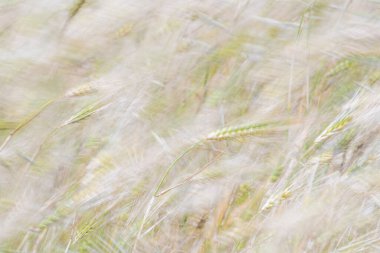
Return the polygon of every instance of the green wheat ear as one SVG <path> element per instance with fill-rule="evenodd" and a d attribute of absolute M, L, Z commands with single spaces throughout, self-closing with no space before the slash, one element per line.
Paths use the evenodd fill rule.
<path fill-rule="evenodd" d="M 39 155 L 43 147 L 51 136 L 52 136 L 60 129 L 70 124 L 76 123 L 89 117 L 98 111 L 104 108 L 108 103 L 102 102 L 97 101 L 97 102 L 91 104 L 84 107 L 61 125 L 60 125 L 49 132 L 37 149 L 33 156 L 27 164 L 26 163 L 25 171 L 27 171 Z"/>
<path fill-rule="evenodd" d="M 342 116 L 328 125 L 322 132 L 314 141 L 312 145 L 308 148 L 304 155 L 304 158 L 308 157 L 323 144 L 323 142 L 330 138 L 332 136 L 340 132 L 352 121 L 352 117 L 347 115 L 343 116 Z"/>
<path fill-rule="evenodd" d="M 94 221 L 92 221 L 92 222 L 84 224 L 85 225 L 77 230 L 73 240 L 73 244 L 77 243 L 79 241 L 96 229 L 96 228 L 98 224 Z"/>
<path fill-rule="evenodd" d="M 277 167 L 276 167 L 272 173 L 270 179 L 272 183 L 273 181 L 273 183 L 278 181 L 278 180 L 281 176 L 283 174 L 284 168 L 283 166 L 279 166 Z"/>
<path fill-rule="evenodd" d="M 261 212 L 267 211 L 273 208 L 274 207 L 279 205 L 284 201 L 291 197 L 292 193 L 292 189 L 291 191 L 290 187 L 288 187 L 284 189 L 284 190 L 277 194 L 273 195 L 270 196 L 264 204 L 261 209 Z"/>
<path fill-rule="evenodd" d="M 344 71 L 352 68 L 355 66 L 356 62 L 353 62 L 355 61 L 349 59 L 345 59 L 338 62 L 332 69 L 327 72 L 326 76 L 330 77 L 333 76 L 334 76 Z"/>
<path fill-rule="evenodd" d="M 95 102 L 84 107 L 70 118 L 61 126 L 63 126 L 71 124 L 76 123 L 85 119 L 89 117 L 98 111 L 102 109 L 107 105 L 101 102 Z"/>
<path fill-rule="evenodd" d="M 213 132 L 209 134 L 206 138 L 206 140 L 221 140 L 228 139 L 236 137 L 241 137 L 255 135 L 259 135 L 267 132 L 271 130 L 273 130 L 274 129 L 269 127 L 278 125 L 278 123 L 261 123 L 259 124 L 248 124 L 242 125 L 223 128 Z"/>
<path fill-rule="evenodd" d="M 184 151 L 181 155 L 176 158 L 172 163 L 165 171 L 164 175 L 161 179 L 158 185 L 154 194 L 155 197 L 158 197 L 163 194 L 159 194 L 161 188 L 164 183 L 170 172 L 181 158 L 194 149 L 198 147 L 208 141 L 213 140 L 218 140 L 216 141 L 222 140 L 253 135 L 257 135 L 269 132 L 274 129 L 269 126 L 278 126 L 281 122 L 269 122 L 271 123 L 249 124 L 242 125 L 231 127 L 223 128 L 219 130 L 213 132 L 208 135 L 205 139 L 201 139 L 197 142 Z"/>
<path fill-rule="evenodd" d="M 17 125 L 15 123 L 11 122 L 6 122 L 0 121 L 0 130 L 6 129 L 13 128 L 13 129 L 6 138 L 0 146 L 0 151 L 4 149 L 13 136 L 14 135 L 42 113 L 47 107 L 55 102 L 61 98 L 63 96 L 59 96 L 57 97 L 49 100 L 44 104 L 35 112 Z M 96 92 L 96 90 L 93 86 L 87 85 L 83 85 L 74 89 L 67 91 L 63 97 L 74 97 L 83 96 Z M 63 125 L 62 126 L 73 123 L 76 121 L 82 120 L 80 118 L 81 115 L 76 115 L 76 118 L 74 117 L 75 115 L 70 119 L 75 121 L 69 123 L 67 122 Z M 85 116 L 88 117 L 89 115 Z"/>
<path fill-rule="evenodd" d="M 350 116 L 345 116 L 340 119 L 336 121 L 331 123 L 315 140 L 315 144 L 318 144 L 324 141 L 330 137 L 331 136 L 339 132 L 344 129 L 345 126 L 352 121 L 352 117 Z"/>
<path fill-rule="evenodd" d="M 46 229 L 53 224 L 58 222 L 66 217 L 71 211 L 68 207 L 64 206 L 60 207 L 59 207 L 50 215 L 49 215 L 42 220 L 37 226 L 32 228 L 33 231 L 40 232 L 45 229 Z"/>

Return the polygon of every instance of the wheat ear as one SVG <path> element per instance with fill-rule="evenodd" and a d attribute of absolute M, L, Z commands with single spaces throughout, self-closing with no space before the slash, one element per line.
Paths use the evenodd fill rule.
<path fill-rule="evenodd" d="M 347 115 L 343 115 L 336 120 L 329 124 L 322 132 L 314 141 L 311 147 L 305 152 L 304 157 L 304 158 L 307 157 L 317 148 L 325 141 L 332 136 L 342 131 L 346 126 L 348 124 L 352 121 L 352 117 Z"/>
<path fill-rule="evenodd" d="M 154 193 L 154 197 L 158 197 L 171 190 L 185 183 L 198 173 L 196 173 L 177 185 L 169 188 L 160 192 L 160 188 L 161 188 L 163 184 L 171 170 L 172 170 L 179 160 L 192 150 L 198 146 L 203 144 L 208 141 L 213 140 L 223 140 L 232 138 L 237 137 L 248 136 L 267 132 L 271 130 L 266 127 L 276 125 L 279 123 L 277 122 L 270 122 L 272 123 L 250 124 L 242 125 L 238 126 L 223 128 L 214 132 L 210 133 L 207 137 L 200 140 L 191 146 L 175 159 L 166 170 L 157 187 Z"/>
<path fill-rule="evenodd" d="M 14 135 L 28 124 L 39 115 L 51 104 L 56 101 L 62 97 L 58 97 L 50 100 L 43 105 L 39 110 L 34 113 L 29 117 L 18 125 L 17 126 L 17 127 L 12 130 L 3 142 L 0 147 L 0 152 L 4 149 Z M 64 97 L 75 97 L 84 96 L 90 94 L 91 94 L 97 91 L 93 86 L 89 85 L 83 85 L 76 88 L 70 90 L 65 93 Z"/>
<path fill-rule="evenodd" d="M 223 128 L 213 132 L 209 134 L 206 138 L 206 140 L 221 140 L 230 139 L 235 137 L 239 137 L 256 135 L 264 133 L 274 129 L 268 129 L 269 126 L 273 126 L 278 124 L 278 122 L 274 123 L 275 122 L 270 122 L 270 123 L 248 124 L 229 127 Z"/>
<path fill-rule="evenodd" d="M 71 97 L 77 97 L 84 96 L 95 93 L 97 90 L 95 87 L 89 84 L 85 84 L 69 90 L 65 93 L 64 97 L 70 98 Z"/>
<path fill-rule="evenodd" d="M 107 103 L 101 102 L 95 102 L 95 103 L 88 105 L 84 107 L 79 111 L 67 120 L 62 124 L 50 131 L 39 146 L 33 156 L 27 163 L 24 170 L 28 171 L 30 167 L 34 162 L 40 153 L 43 147 L 49 138 L 60 129 L 65 126 L 71 124 L 76 123 L 85 119 L 89 117 L 93 114 L 102 109 L 107 105 Z"/>

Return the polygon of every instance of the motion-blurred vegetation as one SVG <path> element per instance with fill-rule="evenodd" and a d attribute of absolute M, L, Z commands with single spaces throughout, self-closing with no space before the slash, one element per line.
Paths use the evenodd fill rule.
<path fill-rule="evenodd" d="M 200 0 L 188 1 L 108 0 L 40 0 L 36 1 L 8 0 L 0 3 L 0 252 L 48 253 L 89 252 L 187 252 L 191 253 L 250 252 L 269 253 L 380 252 L 380 0 Z"/>

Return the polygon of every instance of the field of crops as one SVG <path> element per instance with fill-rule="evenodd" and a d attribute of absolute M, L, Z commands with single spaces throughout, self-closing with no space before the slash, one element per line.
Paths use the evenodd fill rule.
<path fill-rule="evenodd" d="M 380 253 L 380 0 L 33 0 L 1 0 L 0 5 L 0 253 L 7 253 L 239 253 Z"/>

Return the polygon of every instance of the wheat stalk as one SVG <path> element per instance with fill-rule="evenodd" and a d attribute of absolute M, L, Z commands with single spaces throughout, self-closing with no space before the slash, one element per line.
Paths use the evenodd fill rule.
<path fill-rule="evenodd" d="M 188 182 L 197 175 L 204 171 L 205 170 L 222 155 L 220 154 L 219 153 L 215 159 L 210 161 L 200 169 L 194 173 L 184 179 L 179 183 L 173 186 L 166 188 L 168 189 L 163 190 L 155 195 L 155 197 L 158 197 L 167 193 L 172 190 L 177 188 L 187 183 Z"/>
<path fill-rule="evenodd" d="M 50 100 L 44 104 L 39 110 L 34 113 L 29 117 L 25 120 L 20 123 L 16 128 L 12 130 L 3 142 L 1 146 L 0 147 L 0 152 L 4 149 L 14 135 L 23 128 L 34 119 L 44 111 L 44 109 L 54 102 L 54 100 Z"/>

